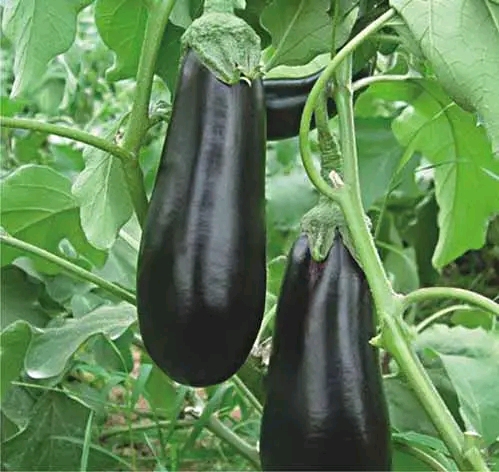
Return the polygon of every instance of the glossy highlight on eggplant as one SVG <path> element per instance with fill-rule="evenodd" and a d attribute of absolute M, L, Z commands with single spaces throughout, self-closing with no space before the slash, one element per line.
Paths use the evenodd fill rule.
<path fill-rule="evenodd" d="M 291 250 L 278 304 L 268 376 L 268 392 L 261 425 L 260 454 L 263 470 L 379 470 L 385 471 L 391 468 L 390 435 L 387 409 L 383 392 L 377 352 L 368 342 L 374 335 L 371 296 L 363 273 L 338 235 L 325 263 L 318 263 L 312 260 L 307 236 L 301 235 Z"/>
<path fill-rule="evenodd" d="M 268 78 L 263 80 L 265 95 L 266 118 L 267 124 L 267 140 L 280 140 L 298 136 L 299 132 L 301 117 L 309 94 L 318 79 L 324 70 L 324 68 L 315 73 L 304 77 L 296 78 Z M 334 117 L 337 113 L 336 105 L 333 99 L 329 98 L 327 102 L 327 111 L 330 118 Z M 355 74 L 353 80 L 358 80 L 370 74 L 367 68 Z M 312 116 L 311 125 L 311 129 L 315 128 L 315 120 Z M 354 93 L 354 100 L 355 100 L 360 92 Z"/>
<path fill-rule="evenodd" d="M 234 374 L 241 366 L 250 352 L 263 317 L 266 283 L 265 248 L 265 119 L 264 94 L 261 79 L 230 85 L 221 82 L 199 60 L 192 50 L 186 54 L 181 68 L 170 121 L 142 238 L 138 264 L 137 291 L 139 326 L 146 349 L 154 362 L 175 381 L 193 386 L 206 386 L 222 382 Z"/>

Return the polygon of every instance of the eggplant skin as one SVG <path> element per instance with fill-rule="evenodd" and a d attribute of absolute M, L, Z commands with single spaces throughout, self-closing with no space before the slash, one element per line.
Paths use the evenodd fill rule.
<path fill-rule="evenodd" d="M 309 94 L 324 69 L 313 74 L 299 78 L 278 78 L 264 79 L 265 100 L 267 127 L 267 140 L 280 140 L 298 136 L 302 114 Z M 328 98 L 327 105 L 328 116 L 331 118 L 337 114 L 336 104 L 332 98 Z M 366 67 L 353 76 L 353 80 L 358 80 L 369 75 L 369 71 Z M 315 128 L 315 120 L 312 116 L 311 125 L 311 129 Z M 354 92 L 354 101 L 358 96 L 360 91 Z"/>
<path fill-rule="evenodd" d="M 387 409 L 383 392 L 377 352 L 367 341 L 375 334 L 369 289 L 363 273 L 338 235 L 325 263 L 320 264 L 312 261 L 307 236 L 301 235 L 291 250 L 278 304 L 273 345 L 267 381 L 268 391 L 261 424 L 260 453 L 263 470 L 377 470 L 388 471 L 391 467 L 390 433 Z"/>
<path fill-rule="evenodd" d="M 219 383 L 231 377 L 242 365 L 250 352 L 263 317 L 266 286 L 265 244 L 265 154 L 266 150 L 264 94 L 261 79 L 229 86 L 218 80 L 199 60 L 191 49 L 183 60 L 174 101 L 173 110 L 149 207 L 139 253 L 137 283 L 138 316 L 140 329 L 146 349 L 153 361 L 170 377 L 179 383 L 200 387 Z"/>

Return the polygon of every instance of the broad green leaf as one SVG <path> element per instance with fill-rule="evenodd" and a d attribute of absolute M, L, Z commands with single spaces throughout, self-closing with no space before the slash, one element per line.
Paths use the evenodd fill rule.
<path fill-rule="evenodd" d="M 373 203 L 387 193 L 395 171 L 403 154 L 403 150 L 394 135 L 391 129 L 391 120 L 383 118 L 359 118 L 355 121 L 359 163 L 359 170 L 362 194 L 362 201 L 365 209 L 369 209 Z"/>
<path fill-rule="evenodd" d="M 331 50 L 332 23 L 328 11 L 331 5 L 330 0 L 319 0 L 312 2 L 305 0 L 273 0 L 263 11 L 261 17 L 261 23 L 271 34 L 274 53 L 270 61 L 272 67 L 280 65 L 305 65 L 317 55 Z"/>
<path fill-rule="evenodd" d="M 82 446 L 70 442 L 71 438 L 83 440 L 86 422 L 90 411 L 80 403 L 59 392 L 51 392 L 45 394 L 37 403 L 27 426 L 19 433 L 2 444 L 2 464 L 9 470 L 48 470 L 52 471 L 71 470 L 78 470 L 81 454 Z M 92 449 L 86 470 L 112 470 L 117 465 L 110 457 Z M 62 437 L 70 440 L 58 439 Z"/>
<path fill-rule="evenodd" d="M 44 327 L 50 319 L 48 315 L 43 311 L 38 302 L 38 298 L 40 294 L 41 285 L 30 282 L 26 274 L 21 270 L 14 266 L 1 268 L 0 279 L 1 294 L 0 303 L 1 316 L 0 328 L 2 330 L 12 323 L 21 320 L 25 321 L 36 327 Z M 2 246 L 2 253 L 4 249 Z"/>
<path fill-rule="evenodd" d="M 184 29 L 171 23 L 168 23 L 162 38 L 155 67 L 155 71 L 165 82 L 170 92 L 174 92 L 178 75 L 181 52 L 181 39 Z M 182 2 L 177 2 L 177 5 Z"/>
<path fill-rule="evenodd" d="M 193 20 L 199 16 L 203 9 L 203 0 L 184 0 L 182 1 L 178 1 L 176 2 L 169 18 L 172 23 L 185 29 L 191 24 Z"/>
<path fill-rule="evenodd" d="M 493 158 L 484 128 L 476 125 L 474 117 L 456 106 L 434 82 L 418 81 L 424 91 L 393 121 L 393 130 L 400 142 L 414 150 L 418 150 L 435 165 L 434 174 L 437 201 L 440 209 L 438 217 L 439 238 L 432 261 L 435 268 L 441 268 L 468 250 L 481 248 L 484 244 L 489 220 L 499 209 L 499 161 Z"/>
<path fill-rule="evenodd" d="M 415 341 L 415 347 L 419 350 L 428 347 L 436 351 L 440 354 L 449 355 L 458 355 L 474 359 L 487 358 L 491 356 L 496 356 L 499 360 L 499 342 L 498 338 L 491 334 L 480 328 L 474 329 L 467 329 L 461 326 L 451 327 L 440 323 L 431 325 L 431 326 L 419 334 Z"/>
<path fill-rule="evenodd" d="M 479 433 L 487 447 L 495 442 L 499 436 L 499 345 L 495 354 L 487 358 L 476 359 L 455 355 L 440 355 L 449 376 L 456 389 L 461 407 L 460 411 L 468 430 L 474 431 Z"/>
<path fill-rule="evenodd" d="M 41 395 L 44 395 L 42 391 L 33 392 L 33 389 L 30 389 L 16 385 L 12 385 L 5 393 L 4 398 L 2 398 L 1 409 L 3 414 L 15 425 L 17 430 L 21 430 L 26 427 L 32 415 L 33 408 L 35 407 L 37 398 Z"/>
<path fill-rule="evenodd" d="M 14 142 L 14 151 L 18 160 L 21 164 L 38 163 L 42 162 L 42 156 L 40 152 L 40 149 L 47 138 L 46 133 L 29 132 L 22 137 L 18 137 Z"/>
<path fill-rule="evenodd" d="M 406 382 L 398 378 L 393 377 L 384 379 L 384 389 L 389 410 L 390 421 L 393 428 L 399 431 L 414 431 L 436 437 L 438 435 L 430 419 L 423 408 L 421 404 Z"/>
<path fill-rule="evenodd" d="M 103 268 L 95 271 L 98 275 L 111 282 L 114 282 L 127 289 L 135 290 L 136 282 L 136 275 L 137 259 L 138 253 L 136 249 L 120 237 L 115 242 L 110 251 L 109 256 Z"/>
<path fill-rule="evenodd" d="M 460 325 L 470 329 L 478 328 L 481 327 L 486 330 L 491 330 L 493 326 L 494 319 L 494 315 L 485 312 L 478 309 L 470 308 L 468 309 L 458 310 L 454 312 L 454 313 L 450 319 L 451 323 L 455 325 Z"/>
<path fill-rule="evenodd" d="M 150 405 L 153 412 L 166 418 L 170 418 L 173 420 L 172 416 L 175 411 L 177 392 L 173 383 L 157 366 L 153 364 L 152 369 L 145 385 L 145 390 L 144 394 Z"/>
<path fill-rule="evenodd" d="M 415 341 L 415 345 L 418 350 L 429 349 L 437 354 L 442 363 L 457 394 L 460 406 L 460 413 L 467 428 L 480 434 L 487 446 L 493 443 L 499 435 L 499 385 L 496 380 L 499 376 L 499 338 L 481 328 L 469 329 L 459 326 L 451 328 L 442 324 L 436 324 L 421 333 Z"/>
<path fill-rule="evenodd" d="M 97 28 L 103 41 L 116 55 L 113 67 L 107 71 L 106 78 L 111 81 L 116 81 L 136 76 L 147 20 L 147 9 L 144 2 L 139 2 L 135 0 L 97 0 L 95 8 L 95 19 Z"/>
<path fill-rule="evenodd" d="M 105 255 L 91 246 L 88 242 L 80 226 L 78 205 L 71 192 L 71 182 L 65 177 L 48 167 L 32 165 L 28 165 L 19 168 L 0 182 L 0 191 L 2 195 L 2 204 L 0 210 L 2 225 L 9 234 L 24 241 L 40 247 L 60 256 L 65 257 L 60 245 L 62 239 L 67 239 L 78 253 L 84 256 L 97 265 L 102 265 Z M 1 266 L 8 264 L 21 255 L 21 251 L 2 245 Z M 60 269 L 40 258 L 36 258 L 36 268 L 42 272 L 57 273 Z"/>
<path fill-rule="evenodd" d="M 483 119 L 493 144 L 494 153 L 499 156 L 499 96 L 497 92 L 497 79 L 499 73 L 499 4 L 485 1 L 456 0 L 451 3 L 439 0 L 429 2 L 425 0 L 391 0 L 391 5 L 395 7 L 407 24 L 427 59 L 429 60 L 438 79 L 453 98 L 468 110 L 477 110 Z"/>
<path fill-rule="evenodd" d="M 2 401 L 13 380 L 18 379 L 23 367 L 25 354 L 31 339 L 31 329 L 29 324 L 24 321 L 17 321 L 9 326 L 0 333 L 0 368 L 1 372 L 0 381 L 0 401 Z"/>
<path fill-rule="evenodd" d="M 2 29 L 15 47 L 15 54 L 14 67 L 15 79 L 11 93 L 14 97 L 23 94 L 37 83 L 46 70 L 50 60 L 69 49 L 75 39 L 76 31 L 76 21 L 79 11 L 89 4 L 91 0 L 26 0 L 11 0 L 5 5 L 3 13 Z"/>
<path fill-rule="evenodd" d="M 29 348 L 25 361 L 25 368 L 30 377 L 39 379 L 53 377 L 61 373 L 69 360 L 84 342 L 91 337 L 99 334 L 104 335 L 113 340 L 122 335 L 136 319 L 136 310 L 132 305 L 123 302 L 115 306 L 103 306 L 81 318 L 73 320 L 67 320 L 63 327 L 46 329 L 40 334 L 35 336 Z"/>
<path fill-rule="evenodd" d="M 72 190 L 73 194 L 80 205 L 80 214 L 82 227 L 89 242 L 98 249 L 109 249 L 115 241 L 119 230 L 132 216 L 133 208 L 127 187 L 123 167 L 120 160 L 106 152 L 92 147 L 86 147 L 84 152 L 85 168 L 79 175 L 73 185 Z M 116 131 L 116 126 L 113 126 L 106 138 L 111 140 Z"/>
<path fill-rule="evenodd" d="M 411 245 L 416 250 L 416 256 L 418 273 L 421 285 L 431 285 L 435 282 L 438 275 L 437 271 L 432 266 L 431 259 L 438 240 L 438 227 L 437 223 L 438 207 L 434 196 L 430 195 L 418 204 L 415 210 L 416 214 L 415 219 L 406 226 L 403 236 Z"/>
<path fill-rule="evenodd" d="M 271 223 L 273 227 L 283 230 L 298 228 L 301 218 L 317 201 L 317 194 L 302 168 L 298 167 L 294 167 L 292 171 L 287 174 L 280 173 L 269 177 L 267 188 L 267 220 Z"/>

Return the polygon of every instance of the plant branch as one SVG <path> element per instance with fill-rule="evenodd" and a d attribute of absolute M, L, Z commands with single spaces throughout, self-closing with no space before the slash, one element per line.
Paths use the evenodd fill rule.
<path fill-rule="evenodd" d="M 241 392 L 248 400 L 248 401 L 255 409 L 260 415 L 263 413 L 263 407 L 259 401 L 256 397 L 246 385 L 240 377 L 236 374 L 231 379 L 237 389 L 241 391 Z"/>
<path fill-rule="evenodd" d="M 0 234 L 0 243 L 23 251 L 39 257 L 58 266 L 66 272 L 74 276 L 79 279 L 92 283 L 125 301 L 135 305 L 136 301 L 135 296 L 126 290 L 82 268 L 50 252 L 6 234 Z"/>
<path fill-rule="evenodd" d="M 170 426 L 172 422 L 168 420 L 161 420 L 154 423 L 142 424 L 137 424 L 118 426 L 106 428 L 100 435 L 100 440 L 108 438 L 112 436 L 123 434 L 128 434 L 131 430 L 136 432 L 154 430 L 159 428 L 157 427 L 162 427 L 166 428 Z M 175 429 L 186 428 L 193 426 L 195 424 L 195 420 L 177 420 L 175 423 Z"/>
<path fill-rule="evenodd" d="M 175 0 L 161 0 L 150 5 L 144 39 L 142 46 L 136 79 L 136 93 L 123 140 L 123 148 L 132 154 L 135 158 L 127 160 L 124 166 L 125 175 L 135 211 L 141 227 L 144 223 L 148 205 L 144 184 L 143 175 L 139 165 L 137 156 L 149 123 L 148 110 L 157 56 L 165 28 L 170 14 L 175 4 Z"/>
<path fill-rule="evenodd" d="M 369 86 L 375 83 L 401 81 L 405 81 L 416 78 L 414 75 L 407 75 L 409 74 L 401 75 L 397 75 L 376 75 L 363 78 L 356 81 L 352 84 L 352 90 L 355 92 L 361 89 Z"/>
<path fill-rule="evenodd" d="M 93 135 L 87 132 L 68 127 L 26 118 L 15 118 L 0 116 L 0 126 L 4 127 L 31 130 L 39 132 L 43 132 L 71 139 L 94 147 L 109 153 L 123 161 L 133 159 L 133 154 L 121 147 L 109 141 Z"/>
<path fill-rule="evenodd" d="M 447 470 L 439 461 L 429 454 L 422 450 L 399 440 L 395 439 L 398 448 L 404 451 L 413 456 L 430 467 L 434 470 L 438 472 L 447 472 Z"/>
<path fill-rule="evenodd" d="M 499 304 L 484 296 L 464 289 L 449 287 L 430 287 L 416 290 L 404 296 L 402 300 L 403 306 L 405 308 L 414 303 L 417 303 L 424 300 L 448 298 L 456 299 L 479 308 L 494 315 L 499 316 Z"/>
<path fill-rule="evenodd" d="M 226 442 L 235 449 L 258 469 L 260 468 L 260 463 L 258 451 L 237 435 L 217 418 L 213 415 L 211 415 L 205 427 L 222 440 Z"/>
<path fill-rule="evenodd" d="M 481 456 L 465 457 L 464 444 L 464 437 L 458 425 L 434 386 L 408 341 L 407 327 L 400 315 L 404 306 L 402 296 L 394 293 L 378 254 L 365 219 L 361 200 L 353 115 L 353 97 L 351 81 L 351 59 L 345 62 L 336 78 L 338 83 L 335 89 L 335 95 L 340 125 L 344 177 L 345 185 L 336 194 L 329 191 L 327 183 L 314 168 L 308 138 L 308 132 L 312 114 L 320 95 L 338 66 L 371 34 L 380 29 L 396 12 L 391 8 L 352 39 L 332 60 L 312 89 L 305 105 L 300 126 L 300 150 L 305 168 L 312 182 L 320 191 L 340 204 L 344 213 L 357 254 L 367 278 L 373 295 L 378 317 L 382 327 L 382 339 L 387 350 L 391 353 L 437 429 L 459 467 L 464 470 L 489 470 Z"/>
<path fill-rule="evenodd" d="M 384 24 L 396 14 L 395 9 L 391 8 L 377 19 L 348 42 L 335 56 L 321 75 L 313 87 L 309 95 L 303 111 L 300 124 L 299 139 L 300 150 L 304 166 L 308 176 L 312 183 L 319 191 L 333 200 L 339 202 L 340 198 L 339 191 L 331 187 L 321 176 L 319 171 L 315 168 L 308 138 L 312 116 L 323 89 L 325 89 L 333 74 L 338 65 L 362 43 L 372 34 L 382 28 Z"/>
<path fill-rule="evenodd" d="M 439 319 L 457 310 L 465 310 L 470 311 L 473 309 L 468 305 L 454 305 L 449 307 L 444 308 L 438 311 L 426 318 L 422 321 L 416 326 L 416 331 L 419 333 L 423 331 L 427 328 L 433 323 Z"/>

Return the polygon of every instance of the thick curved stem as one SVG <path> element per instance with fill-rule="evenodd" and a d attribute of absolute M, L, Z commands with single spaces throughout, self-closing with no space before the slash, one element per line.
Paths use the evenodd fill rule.
<path fill-rule="evenodd" d="M 176 0 L 161 0 L 151 5 L 149 12 L 136 79 L 136 94 L 123 139 L 123 148 L 130 152 L 135 158 L 127 161 L 124 167 L 127 182 L 139 223 L 143 226 L 148 206 L 142 172 L 139 165 L 137 156 L 149 123 L 148 110 L 157 56 L 161 41 L 168 19 Z"/>
<path fill-rule="evenodd" d="M 91 146 L 109 153 L 123 161 L 133 159 L 133 154 L 109 141 L 98 137 L 84 131 L 68 127 L 26 118 L 15 118 L 0 116 L 0 126 L 4 127 L 22 129 L 46 133 L 71 139 Z"/>
<path fill-rule="evenodd" d="M 464 289 L 449 287 L 430 287 L 416 290 L 404 296 L 402 302 L 405 308 L 414 303 L 417 303 L 424 300 L 437 299 L 456 299 L 477 307 L 494 315 L 499 316 L 499 304 L 484 296 Z"/>

